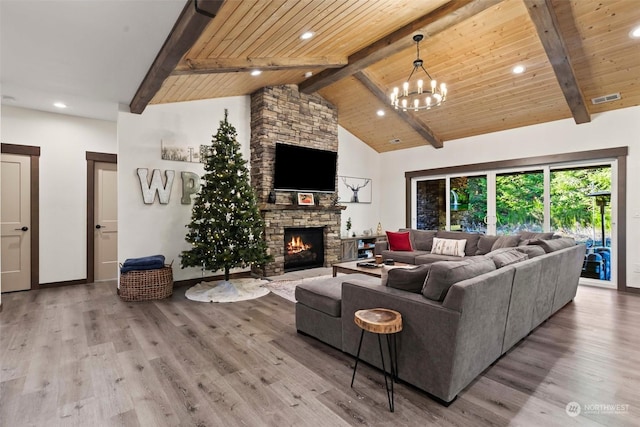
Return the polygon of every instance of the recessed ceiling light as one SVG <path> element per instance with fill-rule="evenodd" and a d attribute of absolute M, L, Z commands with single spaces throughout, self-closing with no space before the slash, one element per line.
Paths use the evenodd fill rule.
<path fill-rule="evenodd" d="M 522 65 L 516 65 L 512 70 L 513 73 L 516 74 L 521 74 L 527 69 Z"/>
<path fill-rule="evenodd" d="M 300 37 L 303 40 L 307 40 L 313 37 L 314 33 L 309 31 L 302 33 Z"/>
<path fill-rule="evenodd" d="M 263 72 L 260 70 L 254 70 L 250 72 L 252 76 L 257 76 L 261 74 Z"/>
<path fill-rule="evenodd" d="M 53 105 L 58 108 L 62 109 L 67 108 L 67 105 L 65 103 L 61 102 L 55 102 Z"/>
<path fill-rule="evenodd" d="M 635 27 L 634 27 L 629 34 L 631 38 L 638 39 L 640 39 L 640 25 Z"/>
<path fill-rule="evenodd" d="M 304 74 L 305 78 L 310 78 L 313 74 L 313 72 L 309 71 L 308 72 L 304 72 L 306 73 Z"/>
<path fill-rule="evenodd" d="M 385 114 L 384 110 L 381 110 L 381 109 L 377 111 L 377 115 L 381 117 L 385 115 Z"/>

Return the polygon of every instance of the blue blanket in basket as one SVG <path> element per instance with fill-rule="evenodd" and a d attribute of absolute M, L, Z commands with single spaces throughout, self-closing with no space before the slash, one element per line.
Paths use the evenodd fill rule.
<path fill-rule="evenodd" d="M 120 270 L 121 274 L 126 273 L 130 271 L 141 270 L 146 270 L 159 269 L 164 267 L 165 259 L 164 255 L 154 255 L 152 256 L 126 259 L 122 265 Z"/>

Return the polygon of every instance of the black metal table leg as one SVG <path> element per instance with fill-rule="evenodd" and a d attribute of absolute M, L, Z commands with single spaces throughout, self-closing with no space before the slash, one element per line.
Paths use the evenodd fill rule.
<path fill-rule="evenodd" d="M 391 386 L 390 390 L 387 380 L 387 374 L 385 366 L 383 353 L 381 341 L 380 334 L 377 334 L 382 365 L 382 368 L 385 382 L 385 386 L 387 394 L 390 410 L 390 412 L 394 412 L 394 393 L 393 386 L 394 388 L 393 382 L 394 383 L 393 373 L 392 372 L 390 380 Z M 393 360 L 390 360 L 390 370 L 393 372 L 393 368 L 392 366 Z M 391 353 L 389 358 L 392 359 Z"/>
<path fill-rule="evenodd" d="M 361 335 L 357 352 L 356 361 L 354 366 L 354 370 L 352 375 L 351 386 L 352 388 L 354 381 L 356 372 L 359 359 L 359 356 L 362 344 L 364 334 L 365 330 L 364 329 L 361 331 Z"/>
<path fill-rule="evenodd" d="M 390 357 L 391 361 L 391 369 L 392 377 L 397 384 L 398 381 L 398 366 L 397 349 L 396 334 L 387 334 L 387 344 Z"/>

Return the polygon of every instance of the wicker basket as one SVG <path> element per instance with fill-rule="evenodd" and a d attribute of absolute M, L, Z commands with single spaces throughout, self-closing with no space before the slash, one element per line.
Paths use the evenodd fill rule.
<path fill-rule="evenodd" d="M 171 265 L 165 265 L 165 267 L 159 269 L 139 271 L 131 271 L 120 275 L 120 285 L 118 292 L 121 299 L 125 301 L 138 301 L 160 299 L 166 298 L 171 296 L 173 291 L 173 278 Z"/>

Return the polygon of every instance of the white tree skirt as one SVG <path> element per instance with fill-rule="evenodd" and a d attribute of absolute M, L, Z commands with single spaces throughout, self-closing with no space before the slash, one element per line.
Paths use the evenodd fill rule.
<path fill-rule="evenodd" d="M 263 286 L 269 281 L 249 278 L 241 278 L 230 281 L 202 282 L 197 284 L 186 291 L 185 295 L 189 300 L 204 302 L 234 302 L 248 300 L 261 297 L 268 294 L 271 291 Z"/>

